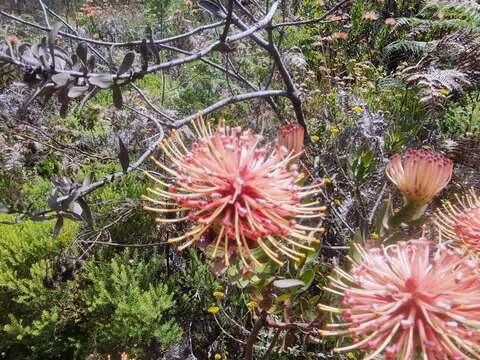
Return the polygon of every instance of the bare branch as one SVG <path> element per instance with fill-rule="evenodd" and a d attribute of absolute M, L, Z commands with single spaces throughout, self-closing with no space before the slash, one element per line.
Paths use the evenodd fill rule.
<path fill-rule="evenodd" d="M 341 1 L 332 8 L 327 11 L 326 13 L 321 16 L 317 18 L 297 21 L 287 22 L 280 23 L 272 25 L 273 28 L 292 26 L 304 25 L 320 23 L 324 20 L 330 15 L 347 3 L 351 1 L 352 0 L 345 0 Z M 327 21 L 330 22 L 332 21 Z"/>
<path fill-rule="evenodd" d="M 105 46 L 109 47 L 113 46 L 120 47 L 128 47 L 132 46 L 141 45 L 142 41 L 138 40 L 129 42 L 111 42 L 87 38 L 60 31 L 59 30 L 59 35 L 76 40 L 85 42 L 101 46 Z M 199 32 L 206 30 L 215 28 L 224 25 L 225 21 L 222 20 L 214 23 L 198 27 L 188 32 L 177 35 L 167 38 L 155 40 L 154 41 L 155 44 L 163 44 L 171 42 L 185 38 L 193 35 Z M 28 26 L 41 30 L 45 31 L 49 31 L 49 28 L 40 25 L 32 22 L 27 21 L 23 19 L 10 14 L 4 11 L 0 11 L 0 15 L 2 15 L 10 19 Z"/>
<path fill-rule="evenodd" d="M 201 115 L 206 115 L 221 108 L 234 103 L 238 102 L 252 99 L 257 98 L 279 96 L 287 96 L 287 92 L 284 90 L 264 90 L 262 91 L 252 92 L 248 93 L 240 94 L 229 97 L 209 106 L 195 114 L 180 120 L 177 120 L 172 126 L 176 128 L 183 126 L 193 120 L 196 116 Z"/>
<path fill-rule="evenodd" d="M 38 2 L 42 9 L 42 11 L 44 15 L 44 19 L 48 29 L 50 30 L 51 27 L 50 24 L 47 12 L 46 7 L 44 4 L 42 0 L 38 0 Z"/>

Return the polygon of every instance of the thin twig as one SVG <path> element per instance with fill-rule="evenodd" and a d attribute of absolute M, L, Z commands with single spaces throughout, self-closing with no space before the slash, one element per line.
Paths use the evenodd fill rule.
<path fill-rule="evenodd" d="M 256 320 L 248 338 L 247 341 L 245 348 L 245 360 L 254 360 L 254 346 L 258 335 L 261 330 L 264 326 L 266 321 L 267 313 L 268 312 L 263 311 Z"/>
<path fill-rule="evenodd" d="M 351 0 L 343 0 L 338 3 L 324 14 L 321 16 L 317 18 L 304 20 L 288 22 L 278 23 L 273 25 L 272 27 L 276 28 L 280 27 L 293 26 L 304 25 L 313 24 L 321 22 L 330 15 L 336 11 Z"/>
<path fill-rule="evenodd" d="M 271 342 L 267 350 L 264 354 L 262 358 L 262 360 L 268 360 L 272 351 L 276 344 L 279 336 L 282 331 L 282 329 L 281 328 L 277 328 L 274 332 L 274 334 Z"/>

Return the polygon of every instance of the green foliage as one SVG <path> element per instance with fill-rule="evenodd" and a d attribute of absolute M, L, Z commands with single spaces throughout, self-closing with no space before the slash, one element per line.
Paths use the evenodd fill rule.
<path fill-rule="evenodd" d="M 51 187 L 50 181 L 48 179 L 36 177 L 28 181 L 24 182 L 21 191 L 23 204 L 24 203 L 27 208 L 41 209 L 46 207 L 47 203 L 48 195 L 50 191 Z"/>
<path fill-rule="evenodd" d="M 35 223 L 29 221 L 15 226 L 0 225 L 2 236 L 0 240 L 0 304 L 2 308 L 0 315 L 0 353 L 3 359 L 63 359 L 84 358 L 90 353 L 110 353 L 116 351 L 124 351 L 140 356 L 149 348 L 161 351 L 178 341 L 181 331 L 174 319 L 175 303 L 167 285 L 157 279 L 157 273 L 165 267 L 163 257 L 155 252 L 146 260 L 140 254 L 127 251 L 109 258 L 102 258 L 101 254 L 86 263 L 82 272 L 77 274 L 77 281 L 58 284 L 52 291 L 44 286 L 44 277 L 53 275 L 50 260 L 72 242 L 79 228 L 74 224 L 67 221 L 56 241 L 51 238 L 54 222 Z"/>
<path fill-rule="evenodd" d="M 87 265 L 85 278 L 93 282 L 83 296 L 87 312 L 95 316 L 96 320 L 91 329 L 94 335 L 98 351 L 103 352 L 126 349 L 133 354 L 140 354 L 143 350 L 154 344 L 161 352 L 177 341 L 182 332 L 172 317 L 175 304 L 173 296 L 166 285 L 154 280 L 158 271 L 163 269 L 163 258 L 155 254 L 146 261 L 136 254 L 126 251 L 109 260 L 98 262 L 93 259 Z"/>
<path fill-rule="evenodd" d="M 61 358 L 65 356 L 71 358 L 76 351 L 75 341 L 70 341 L 68 331 L 58 331 L 62 329 L 67 329 L 72 323 L 64 318 L 59 320 L 60 313 L 73 310 L 69 292 L 71 285 L 67 285 L 64 290 L 47 290 L 43 284 L 43 279 L 50 271 L 47 265 L 47 259 L 55 255 L 72 241 L 77 231 L 77 226 L 70 222 L 66 222 L 57 240 L 53 240 L 51 235 L 53 230 L 54 222 L 36 223 L 28 221 L 18 225 L 0 225 L 1 234 L 0 245 L 0 302 L 2 309 L 0 316 L 0 353 L 4 358 L 11 359 L 23 358 L 40 359 L 46 356 L 50 358 Z"/>
<path fill-rule="evenodd" d="M 439 122 L 438 125 L 442 133 L 449 137 L 455 137 L 473 134 L 478 134 L 480 131 L 480 105 L 479 101 L 480 97 L 480 93 L 476 92 L 472 92 L 465 97 L 462 101 L 451 103 L 447 108 L 444 115 L 443 121 Z"/>
<path fill-rule="evenodd" d="M 50 179 L 53 175 L 58 175 L 60 168 L 60 164 L 58 159 L 54 156 L 51 156 L 39 162 L 36 167 L 38 175 L 45 179 Z"/>
<path fill-rule="evenodd" d="M 375 167 L 375 163 L 374 159 L 375 155 L 370 149 L 365 147 L 361 148 L 357 148 L 351 155 L 348 161 L 348 173 L 353 182 L 358 185 L 364 182 L 371 174 Z"/>
<path fill-rule="evenodd" d="M 141 79 L 137 81 L 137 85 L 144 91 L 149 98 L 157 99 L 161 97 L 162 93 L 162 88 L 163 84 L 162 77 L 158 74 L 148 74 Z"/>

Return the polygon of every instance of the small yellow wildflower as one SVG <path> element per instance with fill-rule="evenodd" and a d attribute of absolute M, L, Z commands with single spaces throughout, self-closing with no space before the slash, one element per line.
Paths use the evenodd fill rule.
<path fill-rule="evenodd" d="M 217 360 L 221 360 L 222 359 L 222 355 L 218 353 L 217 352 L 214 356 L 214 359 Z"/>
<path fill-rule="evenodd" d="M 219 300 L 224 298 L 224 293 L 220 291 L 216 291 L 212 293 L 214 294 L 212 295 L 216 298 L 215 299 Z"/>
<path fill-rule="evenodd" d="M 441 88 L 443 89 L 439 89 L 438 92 L 439 94 L 443 95 L 447 95 L 449 94 L 449 90 L 445 88 Z"/>
<path fill-rule="evenodd" d="M 212 306 L 208 308 L 207 311 L 212 314 L 217 314 L 220 310 L 221 309 L 217 306 Z"/>
<path fill-rule="evenodd" d="M 255 301 L 251 301 L 246 304 L 247 308 L 252 309 L 256 308 L 258 305 Z"/>
<path fill-rule="evenodd" d="M 314 142 L 318 142 L 320 139 L 320 137 L 316 135 L 312 135 L 314 136 L 311 136 L 311 141 Z"/>
<path fill-rule="evenodd" d="M 285 293 L 287 294 L 283 294 L 277 297 L 276 300 L 278 302 L 284 302 L 288 300 L 291 296 L 291 294 Z"/>
<path fill-rule="evenodd" d="M 364 110 L 363 108 L 357 105 L 358 106 L 353 107 L 352 110 L 354 112 L 358 114 L 363 112 Z"/>
<path fill-rule="evenodd" d="M 330 133 L 332 133 L 334 135 L 338 134 L 340 131 L 341 130 L 337 127 L 332 127 L 329 129 Z"/>
<path fill-rule="evenodd" d="M 339 206 L 340 204 L 341 206 L 342 202 L 340 199 L 335 199 L 334 201 L 335 205 Z"/>
<path fill-rule="evenodd" d="M 370 237 L 373 239 L 377 240 L 379 238 L 379 234 L 375 232 L 374 232 L 370 234 Z"/>
<path fill-rule="evenodd" d="M 326 177 L 325 179 L 324 177 L 324 182 L 325 184 L 329 184 L 332 183 L 332 179 L 328 177 Z"/>

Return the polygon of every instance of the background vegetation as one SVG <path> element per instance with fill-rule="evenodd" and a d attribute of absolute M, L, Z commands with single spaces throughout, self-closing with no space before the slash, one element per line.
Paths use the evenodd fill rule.
<path fill-rule="evenodd" d="M 303 321 L 323 321 L 314 304 L 329 297 L 320 290 L 333 266 L 344 261 L 351 241 L 378 236 L 374 215 L 381 201 L 389 192 L 383 169 L 389 156 L 410 147 L 424 147 L 444 152 L 456 162 L 455 176 L 446 194 L 478 185 L 480 112 L 478 101 L 480 6 L 473 1 L 353 0 L 349 1 L 283 0 L 274 19 L 278 22 L 318 18 L 337 5 L 341 5 L 321 22 L 285 27 L 275 38 L 301 95 L 308 133 L 302 168 L 314 179 L 327 181 L 320 200 L 330 208 L 323 225 L 327 230 L 316 253 L 310 255 L 300 271 L 303 287 L 273 288 L 268 296 L 258 290 L 261 284 L 276 277 L 274 270 L 252 275 L 247 281 L 238 275 L 243 270 L 235 267 L 218 277 L 200 249 L 178 251 L 164 243 L 169 234 L 183 229 L 155 225 L 153 216 L 143 211 L 138 197 L 151 185 L 140 171 L 133 171 L 84 197 L 92 215 L 84 223 L 66 216 L 59 227 L 58 217 L 37 219 L 37 211 L 49 207 L 53 183 L 59 185 L 63 178 L 94 181 L 123 168 L 118 158 L 119 140 L 127 148 L 131 160 L 142 154 L 148 139 L 157 131 L 148 118 L 129 108 L 136 106 L 143 111 L 148 108 L 133 87 L 123 87 L 123 100 L 129 105 L 118 111 L 110 91 L 96 93 L 83 109 L 72 103 L 66 117 L 59 117 L 60 101 L 35 101 L 21 109 L 30 91 L 19 82 L 17 70 L 7 64 L 0 69 L 0 359 L 105 359 L 109 354 L 118 358 L 123 351 L 136 359 L 241 359 L 246 339 L 254 321 L 255 307 L 269 302 L 273 317 L 288 309 L 292 318 Z M 212 16 L 194 1 L 175 0 L 109 1 L 44 2 L 70 22 L 81 36 L 105 41 L 126 42 L 143 38 L 147 24 L 159 39 L 185 32 L 210 21 Z M 238 84 L 227 81 L 223 73 L 199 61 L 149 74 L 135 82 L 139 89 L 175 119 L 184 117 L 241 90 Z M 225 118 L 225 122 L 255 129 L 274 141 L 276 129 L 284 122 L 297 122 L 292 104 L 283 97 L 275 99 L 276 111 L 259 98 L 219 109 L 210 118 Z M 258 357 L 268 351 L 268 359 L 341 358 L 329 352 L 335 345 L 333 339 L 318 343 L 308 334 L 267 328 L 260 332 L 256 348 Z M 271 59 L 250 42 L 243 42 L 230 52 L 214 52 L 206 58 L 251 78 L 254 84 L 264 84 L 271 78 L 272 87 L 280 88 L 278 75 L 271 73 Z M 35 42 L 46 34 L 1 15 L 1 30 L 10 41 Z M 37 3 L 21 2 L 16 6 L 0 5 L 3 10 L 31 22 L 42 23 L 45 18 Z M 218 28 L 176 41 L 174 46 L 190 52 L 205 45 L 207 35 L 221 36 Z M 125 47 L 112 52 L 118 64 L 131 49 Z M 171 52 L 159 52 L 161 62 L 173 58 Z M 295 277 L 297 269 L 289 268 L 282 275 Z M 258 5 L 256 1 L 242 1 L 249 9 Z M 153 169 L 152 163 L 144 163 L 140 170 Z M 60 38 L 58 42 L 68 47 L 70 39 Z M 347 353 L 347 358 L 361 358 L 361 354 Z"/>

